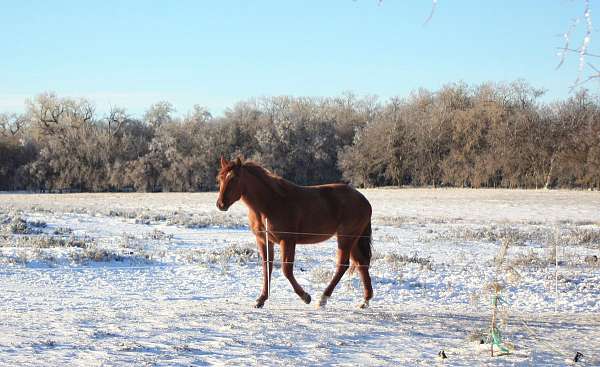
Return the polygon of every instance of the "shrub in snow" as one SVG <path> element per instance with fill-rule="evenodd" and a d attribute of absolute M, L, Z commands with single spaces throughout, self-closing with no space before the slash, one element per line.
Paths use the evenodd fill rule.
<path fill-rule="evenodd" d="M 11 233 L 16 234 L 28 234 L 32 232 L 30 228 L 27 226 L 27 222 L 23 219 L 19 217 L 15 217 L 10 224 L 9 229 Z"/>
<path fill-rule="evenodd" d="M 21 236 L 10 238 L 4 238 L 0 243 L 0 247 L 36 248 L 66 248 L 64 247 L 86 248 L 91 240 L 72 237 L 68 238 L 57 237 L 46 235 L 27 235 L 25 236 Z"/>
<path fill-rule="evenodd" d="M 146 235 L 148 237 L 153 240 L 167 240 L 173 238 L 173 235 L 171 234 L 167 234 L 164 232 L 157 229 L 154 229 L 154 230 Z"/>
<path fill-rule="evenodd" d="M 429 258 L 420 257 L 417 252 L 410 256 L 394 253 L 389 253 L 384 256 L 383 259 L 390 267 L 392 271 L 397 271 L 402 269 L 405 265 L 410 264 L 415 264 L 419 265 L 421 269 L 433 270 L 433 261 Z"/>
<path fill-rule="evenodd" d="M 590 256 L 586 256 L 584 260 L 586 264 L 591 265 L 600 265 L 600 261 L 598 257 L 599 256 L 593 255 L 588 255 Z"/>
<path fill-rule="evenodd" d="M 247 243 L 249 244 L 232 244 L 222 249 L 211 250 L 201 249 L 189 250 L 185 251 L 185 259 L 188 263 L 209 264 L 220 264 L 221 266 L 225 266 L 229 263 L 244 264 L 252 263 L 259 264 L 261 260 L 258 255 L 258 253 L 253 244 Z"/>
<path fill-rule="evenodd" d="M 332 278 L 334 274 L 332 270 L 321 267 L 312 270 L 310 274 L 311 280 L 314 283 L 328 283 Z"/>

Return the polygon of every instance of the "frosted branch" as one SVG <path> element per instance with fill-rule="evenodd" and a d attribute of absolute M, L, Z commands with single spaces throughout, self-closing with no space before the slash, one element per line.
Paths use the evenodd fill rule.
<path fill-rule="evenodd" d="M 435 12 L 437 4 L 437 0 L 432 0 L 432 5 L 430 13 L 427 19 L 425 20 L 424 25 L 427 25 L 432 18 Z"/>

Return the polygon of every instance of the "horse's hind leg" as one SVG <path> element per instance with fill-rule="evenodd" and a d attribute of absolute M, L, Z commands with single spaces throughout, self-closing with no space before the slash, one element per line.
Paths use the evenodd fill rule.
<path fill-rule="evenodd" d="M 284 275 L 288 280 L 292 286 L 296 294 L 308 305 L 311 301 L 311 297 L 308 293 L 304 291 L 300 284 L 298 283 L 293 274 L 293 270 L 295 254 L 295 248 L 296 244 L 292 242 L 286 241 L 281 241 L 280 244 L 281 248 L 282 264 L 282 271 Z"/>
<path fill-rule="evenodd" d="M 337 268 L 335 273 L 332 279 L 329 284 L 325 289 L 322 295 L 318 307 L 324 307 L 327 303 L 328 299 L 330 298 L 333 291 L 349 267 L 350 249 L 352 245 L 353 240 L 344 239 L 344 240 L 338 239 L 337 264 Z"/>
<path fill-rule="evenodd" d="M 371 282 L 371 278 L 369 272 L 368 263 L 364 266 L 359 267 L 359 272 L 364 288 L 364 302 L 360 306 L 360 308 L 367 308 L 369 305 L 369 300 L 373 298 L 373 291 Z"/>
<path fill-rule="evenodd" d="M 363 308 L 367 308 L 369 305 L 369 300 L 373 298 L 373 290 L 370 276 L 369 271 L 370 260 L 365 259 L 357 247 L 354 247 L 351 252 L 352 259 L 358 269 L 359 274 L 364 288 L 364 299 L 363 303 L 358 307 Z"/>

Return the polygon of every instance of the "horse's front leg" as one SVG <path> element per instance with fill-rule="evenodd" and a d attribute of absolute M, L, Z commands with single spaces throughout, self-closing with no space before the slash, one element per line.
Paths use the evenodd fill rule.
<path fill-rule="evenodd" d="M 281 265 L 283 274 L 288 280 L 292 286 L 296 294 L 308 305 L 311 301 L 311 296 L 306 292 L 305 292 L 301 286 L 294 277 L 293 270 L 295 254 L 295 249 L 296 245 L 294 242 L 282 240 L 280 243 L 281 249 L 281 253 L 282 263 Z"/>
<path fill-rule="evenodd" d="M 267 261 L 267 247 L 264 238 L 257 236 L 257 244 L 258 248 L 262 261 L 263 283 L 261 295 L 259 297 L 256 301 L 255 308 L 262 308 L 265 302 L 269 296 L 269 286 L 270 280 L 273 270 L 274 249 L 274 245 L 271 243 L 269 243 L 269 258 Z"/>

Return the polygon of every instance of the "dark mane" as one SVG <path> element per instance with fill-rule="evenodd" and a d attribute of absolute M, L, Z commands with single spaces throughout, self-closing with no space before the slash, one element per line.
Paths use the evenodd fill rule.
<path fill-rule="evenodd" d="M 257 178 L 262 182 L 272 188 L 275 192 L 281 196 L 285 196 L 288 189 L 296 185 L 273 173 L 264 168 L 256 163 L 251 161 L 248 161 L 242 164 L 242 166 L 248 172 Z"/>

